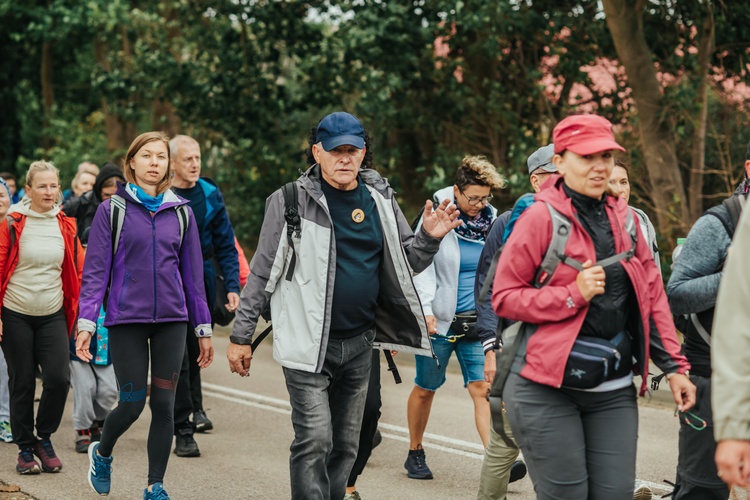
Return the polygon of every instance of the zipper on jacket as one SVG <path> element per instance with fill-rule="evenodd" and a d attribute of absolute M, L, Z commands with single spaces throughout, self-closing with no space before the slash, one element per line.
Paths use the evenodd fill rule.
<path fill-rule="evenodd" d="M 156 300 L 157 282 L 157 272 L 156 249 L 156 241 L 155 220 L 156 214 L 151 218 L 152 228 L 152 243 L 153 265 L 154 298 L 153 317 L 152 322 L 156 323 L 157 304 Z"/>
<path fill-rule="evenodd" d="M 609 348 L 600 344 L 595 343 L 582 340 L 578 339 L 574 342 L 580 345 L 607 352 L 612 352 L 616 358 L 614 370 L 618 370 L 619 368 L 621 357 L 620 353 L 614 348 Z"/>

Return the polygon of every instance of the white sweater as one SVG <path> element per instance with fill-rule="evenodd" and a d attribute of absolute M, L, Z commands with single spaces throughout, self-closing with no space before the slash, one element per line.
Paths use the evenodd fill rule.
<path fill-rule="evenodd" d="M 62 266 L 65 251 L 63 239 L 57 218 L 60 208 L 56 207 L 49 211 L 41 214 L 30 210 L 28 200 L 24 200 L 9 209 L 9 213 L 18 212 L 27 216 L 23 230 L 18 241 L 19 247 L 19 261 L 9 281 L 3 305 L 11 311 L 31 316 L 44 316 L 53 314 L 63 307 Z"/>

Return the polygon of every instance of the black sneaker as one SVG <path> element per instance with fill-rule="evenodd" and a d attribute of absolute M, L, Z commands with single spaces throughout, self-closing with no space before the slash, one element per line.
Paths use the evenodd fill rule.
<path fill-rule="evenodd" d="M 177 434 L 175 437 L 176 443 L 174 451 L 175 454 L 180 457 L 200 457 L 200 451 L 197 444 L 192 435 L 186 434 Z"/>
<path fill-rule="evenodd" d="M 376 429 L 376 430 L 373 437 L 372 446 L 371 450 L 375 448 L 382 443 L 382 435 L 379 429 Z"/>
<path fill-rule="evenodd" d="M 424 450 L 420 444 L 417 450 L 409 450 L 407 458 L 404 465 L 408 473 L 408 478 L 419 479 L 425 479 L 423 480 L 433 479 L 433 475 L 426 463 L 426 459 Z"/>
<path fill-rule="evenodd" d="M 527 473 L 527 468 L 523 460 L 516 460 L 511 467 L 509 479 L 509 483 L 512 483 L 521 479 L 525 477 Z"/>
<path fill-rule="evenodd" d="M 207 416 L 204 410 L 201 409 L 193 413 L 193 424 L 195 428 L 196 432 L 202 433 L 213 429 L 213 425 L 211 421 Z"/>
<path fill-rule="evenodd" d="M 87 453 L 89 446 L 92 441 L 91 431 L 88 428 L 83 430 L 77 430 L 76 433 L 75 445 L 75 449 L 77 453 Z"/>

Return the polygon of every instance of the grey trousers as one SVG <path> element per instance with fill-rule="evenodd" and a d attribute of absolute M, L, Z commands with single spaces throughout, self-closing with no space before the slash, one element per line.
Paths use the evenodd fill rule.
<path fill-rule="evenodd" d="M 0 422 L 10 420 L 10 400 L 9 383 L 8 366 L 4 354 L 0 350 Z"/>
<path fill-rule="evenodd" d="M 113 365 L 97 365 L 74 360 L 70 360 L 71 382 L 74 394 L 73 424 L 74 430 L 82 430 L 92 428 L 94 421 L 104 420 L 113 407 L 118 398 L 118 392 L 116 378 Z"/>
<path fill-rule="evenodd" d="M 567 389 L 559 389 L 535 383 L 511 372 L 505 386 L 505 399 L 508 405 L 507 412 L 516 441 L 521 447 L 538 500 L 632 500 L 634 491 L 638 418 L 635 387 L 631 385 L 625 388 L 607 392 L 590 392 Z"/>
<path fill-rule="evenodd" d="M 286 368 L 283 369 L 292 408 L 292 422 L 295 435 L 291 446 L 290 465 L 291 499 L 330 500 L 341 500 L 345 494 L 346 484 L 357 454 L 361 427 L 372 361 L 372 345 L 375 334 L 374 329 L 349 339 L 329 339 L 323 367 L 319 374 Z"/>
<path fill-rule="evenodd" d="M 519 449 L 509 447 L 501 437 L 494 429 L 491 423 L 490 428 L 490 438 L 486 448 L 481 470 L 479 489 L 477 497 L 478 500 L 506 500 L 511 468 L 520 453 Z M 504 410 L 504 427 L 506 435 L 513 439 L 513 435 L 506 412 Z"/>

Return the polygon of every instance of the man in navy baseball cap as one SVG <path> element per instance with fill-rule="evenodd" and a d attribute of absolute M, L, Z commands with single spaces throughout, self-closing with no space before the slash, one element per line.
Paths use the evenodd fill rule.
<path fill-rule="evenodd" d="M 350 145 L 360 149 L 365 148 L 365 134 L 364 129 L 361 123 L 357 118 L 350 114 L 345 112 L 335 112 L 324 117 L 317 126 L 316 142 L 321 143 L 324 150 L 329 151 L 343 145 Z"/>

